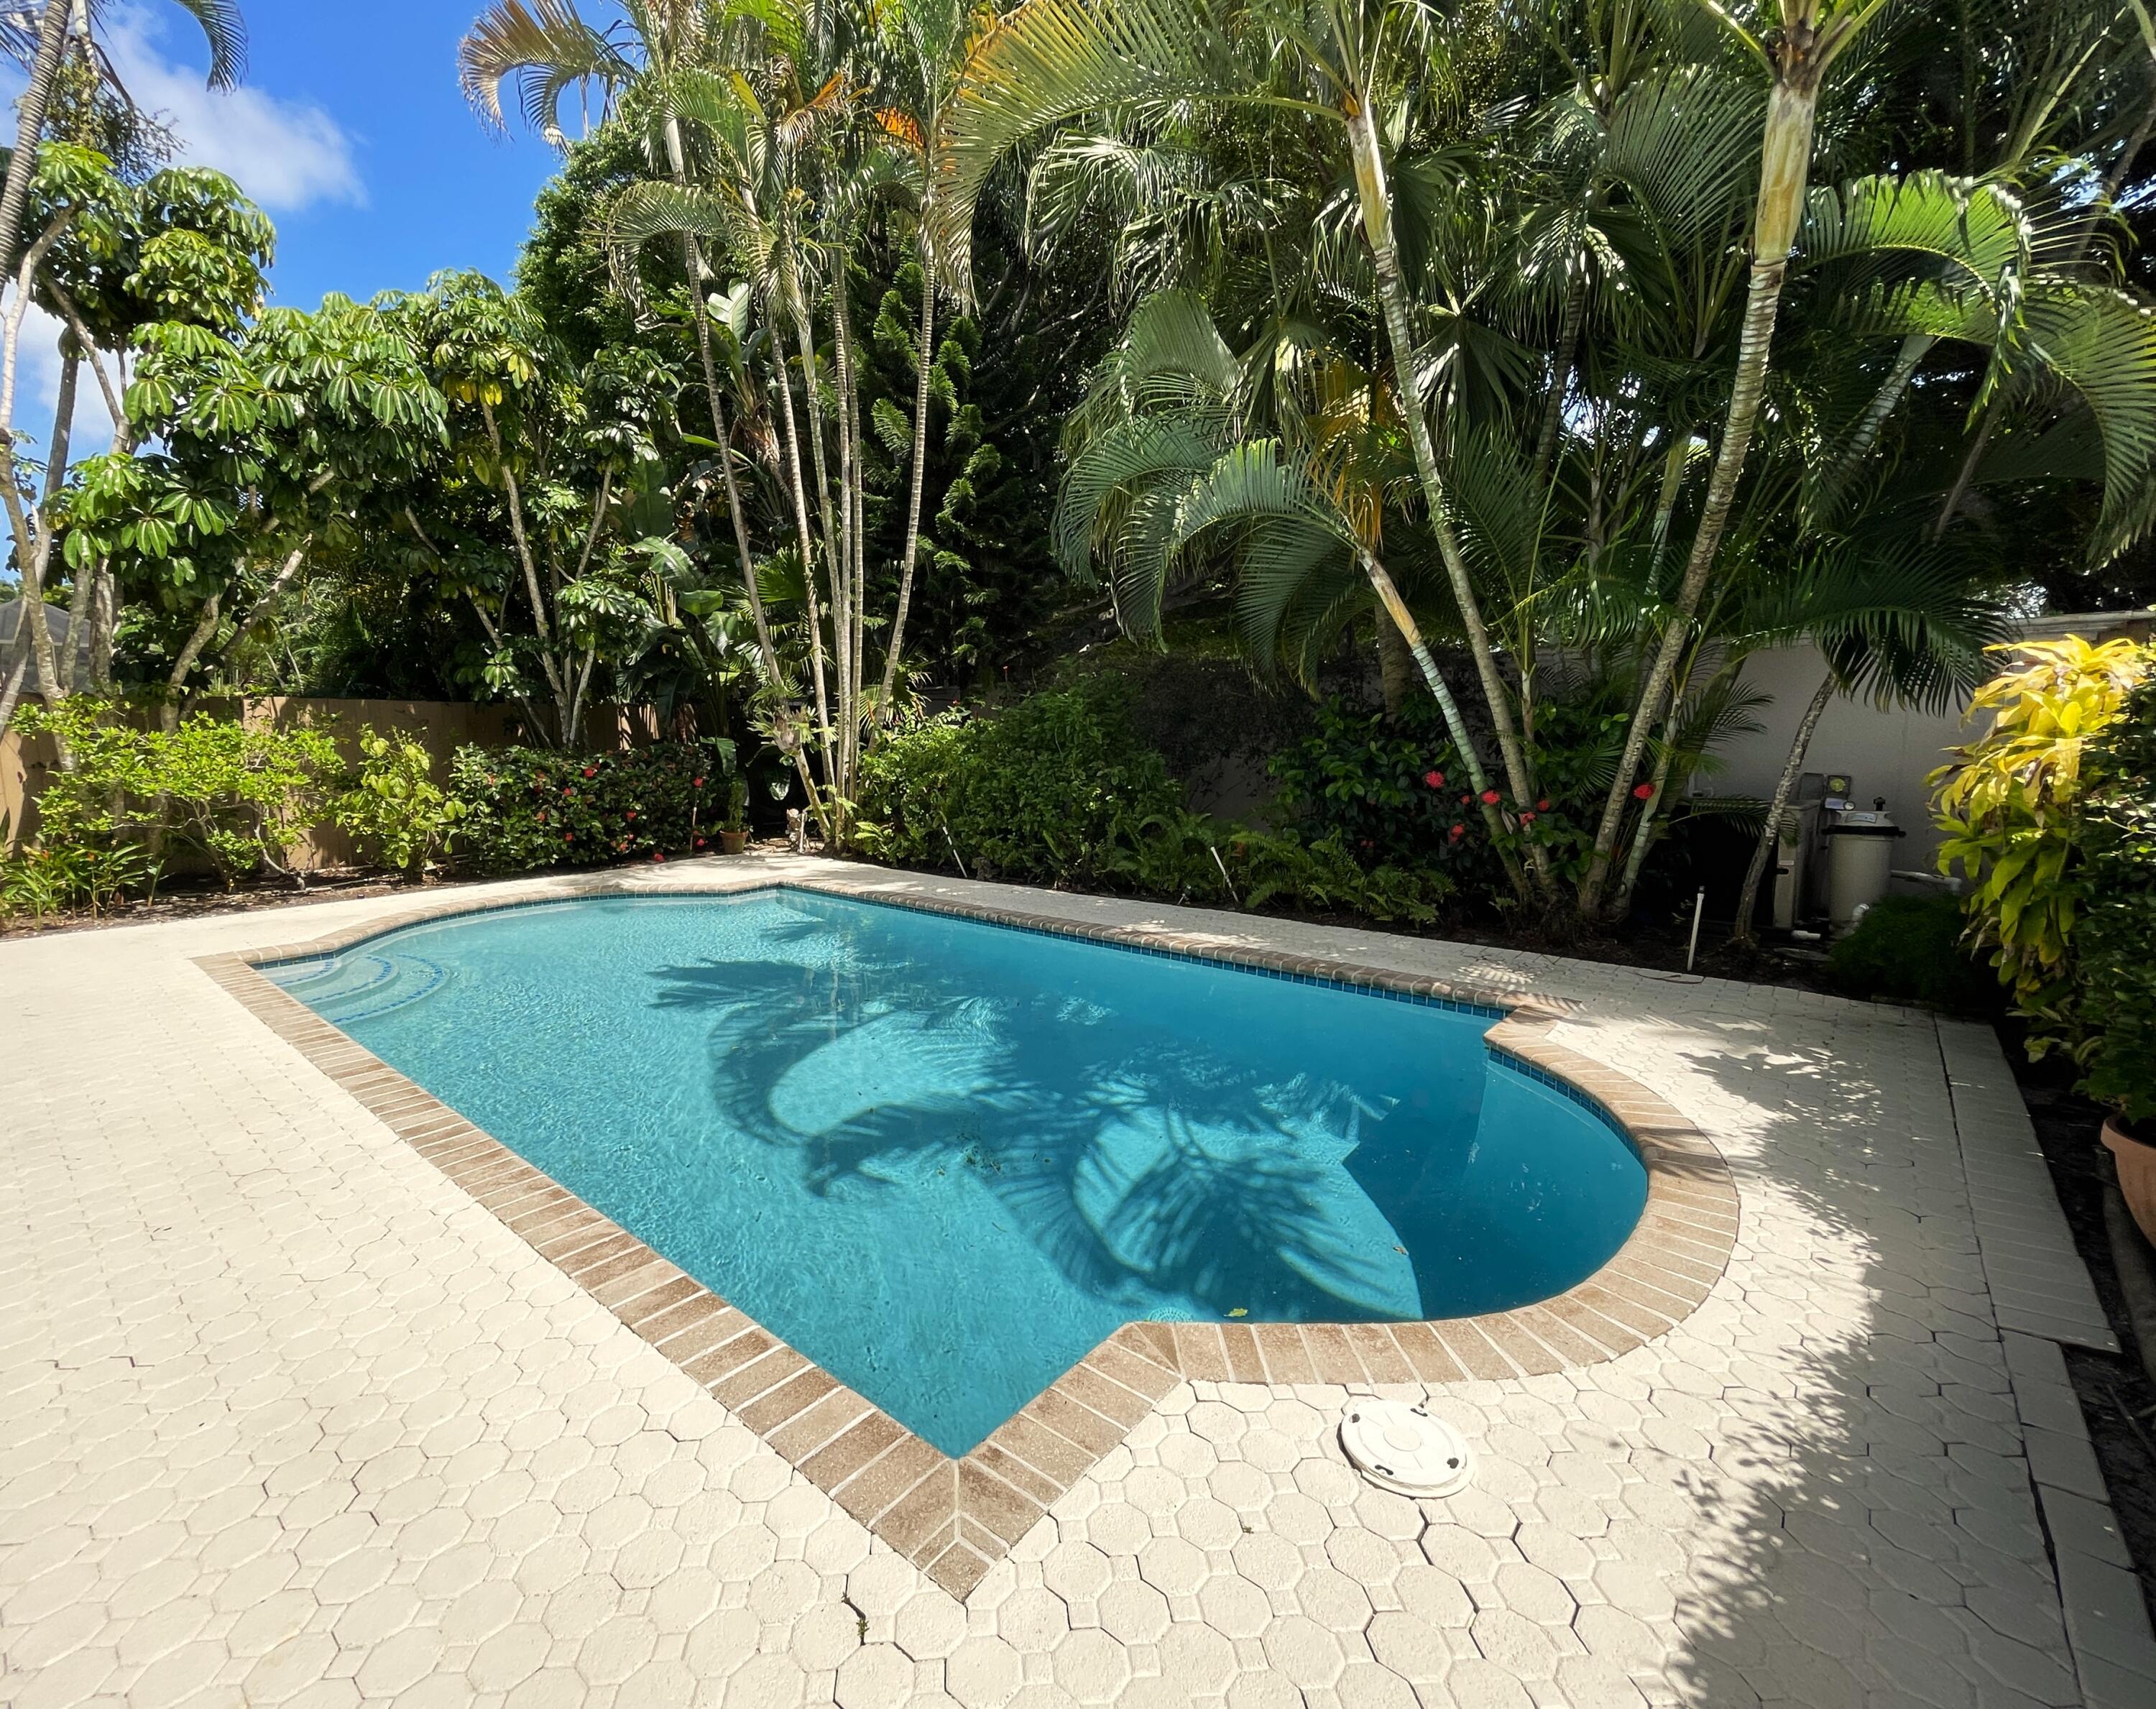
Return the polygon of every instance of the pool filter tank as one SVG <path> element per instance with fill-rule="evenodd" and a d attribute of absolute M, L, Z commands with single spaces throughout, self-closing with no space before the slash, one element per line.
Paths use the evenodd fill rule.
<path fill-rule="evenodd" d="M 1833 929 L 1838 933 L 1851 927 L 1861 911 L 1881 899 L 1887 892 L 1896 841 L 1907 834 L 1886 811 L 1885 797 L 1875 797 L 1871 810 L 1844 809 L 1824 832 L 1829 841 L 1829 916 Z"/>

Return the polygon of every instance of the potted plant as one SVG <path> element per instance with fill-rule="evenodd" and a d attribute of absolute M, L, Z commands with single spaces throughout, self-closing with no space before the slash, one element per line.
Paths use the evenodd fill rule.
<path fill-rule="evenodd" d="M 747 787 L 746 780 L 738 772 L 727 781 L 725 809 L 720 829 L 721 852 L 728 855 L 738 855 L 745 851 L 749 834 L 746 818 Z"/>

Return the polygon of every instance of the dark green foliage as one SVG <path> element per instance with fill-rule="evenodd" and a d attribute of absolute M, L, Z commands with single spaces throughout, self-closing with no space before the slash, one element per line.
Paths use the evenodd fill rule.
<path fill-rule="evenodd" d="M 1179 901 L 1286 906 L 1428 924 L 1453 886 L 1443 874 L 1378 863 L 1366 869 L 1334 834 L 1306 843 L 1295 835 L 1250 832 L 1190 812 L 1159 754 L 1136 736 L 1129 685 L 1109 676 L 1036 695 L 992 717 L 934 719 L 882 741 L 865 760 L 864 841 L 872 853 L 892 861 L 951 870 L 961 858 L 974 875 L 1154 896 Z"/>
<path fill-rule="evenodd" d="M 452 762 L 450 792 L 468 809 L 458 831 L 457 864 L 482 873 L 499 873 L 688 853 L 704 846 L 724 810 L 724 779 L 734 763 L 731 745 L 719 742 L 666 742 L 614 754 L 573 755 L 521 747 L 459 749 Z"/>
<path fill-rule="evenodd" d="M 1042 357 L 1043 326 L 1020 283 L 1021 263 L 1009 259 L 1003 279 L 983 280 L 978 310 L 940 320 L 936 329 L 919 565 L 905 643 L 908 662 L 941 685 L 984 684 L 1035 648 L 1039 631 L 1069 591 L 1048 550 L 1047 526 L 1055 503 L 1056 432 L 1084 365 L 1074 352 Z M 895 268 L 880 292 L 868 274 L 855 269 L 854 290 L 876 310 L 866 333 L 861 393 L 871 430 L 863 437 L 869 471 L 870 613 L 886 613 L 895 607 L 908 500 L 921 285 L 919 266 L 910 260 Z"/>
<path fill-rule="evenodd" d="M 1927 1005 L 1959 1013 L 1996 1014 L 2003 1003 L 1997 979 L 1981 962 L 1971 957 L 1963 941 L 1965 921 L 1958 900 L 1950 896 L 1887 896 L 1869 908 L 1856 928 L 1835 945 L 1829 958 L 1829 978 L 1851 997 Z"/>
<path fill-rule="evenodd" d="M 588 361 L 603 344 L 640 341 L 633 305 L 614 286 L 615 276 L 603 239 L 607 204 L 620 189 L 649 176 L 642 137 L 633 126 L 608 123 L 589 137 L 568 145 L 561 171 L 542 187 L 536 200 L 533 223 L 516 267 L 516 285 L 579 363 Z M 640 249 L 635 261 L 639 285 L 649 298 L 677 297 L 685 280 L 678 246 L 652 244 Z"/>
<path fill-rule="evenodd" d="M 2087 799 L 2082 843 L 2087 901 L 2076 930 L 2082 1019 L 2086 1029 L 2083 1091 L 2138 1122 L 2156 1120 L 2156 684 L 2144 684 L 2129 699 L 2118 720 L 2097 738 L 2088 760 L 2097 780 Z"/>
<path fill-rule="evenodd" d="M 1361 863 L 1443 870 L 1463 894 L 1498 902 L 1511 891 L 1435 699 L 1417 695 L 1393 713 L 1363 712 L 1333 698 L 1320 705 L 1314 733 L 1275 757 L 1270 769 L 1282 787 L 1282 802 L 1311 837 L 1337 839 Z M 1599 707 L 1547 701 L 1537 706 L 1537 769 L 1546 793 L 1533 803 L 1502 802 L 1517 824 L 1514 844 L 1532 840 L 1550 848 L 1559 870 L 1570 873 L 1589 848 L 1599 792 L 1606 784 L 1622 729 Z"/>
<path fill-rule="evenodd" d="M 1158 753 L 1138 744 L 1132 731 L 1127 692 L 1105 680 L 1066 691 L 1037 694 L 989 718 L 935 720 L 880 742 L 864 761 L 864 813 L 879 825 L 876 851 L 894 860 L 947 865 L 947 829 L 967 865 L 1018 880 L 1082 883 L 1096 880 L 1116 849 L 1129 849 L 1147 829 L 1183 809 L 1183 796 Z"/>

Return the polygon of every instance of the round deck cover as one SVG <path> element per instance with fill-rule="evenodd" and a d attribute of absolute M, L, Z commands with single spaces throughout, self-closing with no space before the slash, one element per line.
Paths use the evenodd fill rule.
<path fill-rule="evenodd" d="M 1349 1401 L 1338 1429 L 1341 1445 L 1349 1460 L 1367 1479 L 1379 1486 L 1410 1496 L 1447 1496 L 1465 1486 L 1471 1473 L 1469 1450 L 1458 1431 L 1429 1414 L 1421 1404 L 1358 1396 Z"/>

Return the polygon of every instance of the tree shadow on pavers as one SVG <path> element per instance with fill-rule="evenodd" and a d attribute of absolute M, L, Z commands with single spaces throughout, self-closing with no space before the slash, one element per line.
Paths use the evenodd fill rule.
<path fill-rule="evenodd" d="M 1680 1050 L 1722 1101 L 1749 1107 L 1752 1143 L 1724 1142 L 1742 1203 L 1742 1227 L 1727 1276 L 1705 1306 L 1657 1344 L 1656 1404 L 1667 1384 L 1705 1449 L 1678 1480 L 1689 1501 L 1692 1573 L 1674 1603 L 1682 1645 L 1666 1669 L 1686 1702 L 1712 1706 L 2079 1703 L 1978 1250 L 1948 1089 L 1928 1021 L 1912 1015 L 1882 1022 L 1875 1013 L 1804 1023 L 1809 1042 L 1763 1036 L 1753 1045 Z M 1681 1100 L 1707 1116 L 1697 1090 Z"/>

